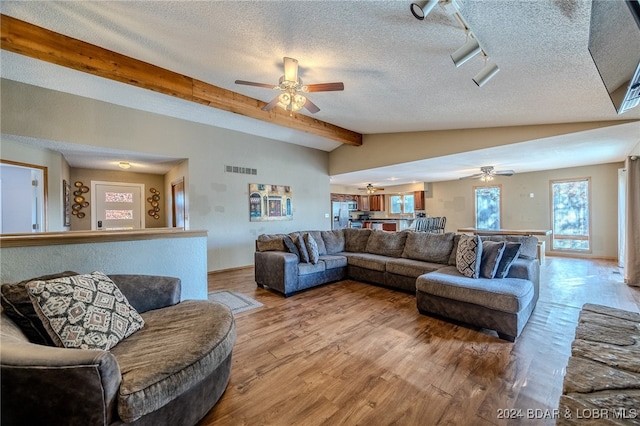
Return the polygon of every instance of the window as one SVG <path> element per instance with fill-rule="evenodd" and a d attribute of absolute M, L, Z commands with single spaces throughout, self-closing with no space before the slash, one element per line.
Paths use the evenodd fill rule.
<path fill-rule="evenodd" d="M 474 187 L 475 211 L 475 227 L 482 229 L 501 229 L 501 186 L 484 186 L 482 187 Z"/>
<path fill-rule="evenodd" d="M 590 250 L 590 211 L 589 207 L 590 181 L 589 177 L 571 180 L 550 181 L 551 189 L 552 224 L 553 230 L 552 249 L 561 250 L 571 250 L 586 251 Z"/>
<path fill-rule="evenodd" d="M 390 214 L 407 214 L 414 213 L 414 194 L 406 194 L 404 195 L 392 195 L 389 197 L 390 203 Z"/>

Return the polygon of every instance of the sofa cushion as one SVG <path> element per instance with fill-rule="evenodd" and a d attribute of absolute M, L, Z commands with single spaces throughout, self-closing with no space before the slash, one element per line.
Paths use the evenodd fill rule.
<path fill-rule="evenodd" d="M 320 256 L 323 255 L 327 254 L 327 250 L 322 237 L 322 231 L 308 231 L 308 232 L 314 239 L 317 245 L 318 249 L 318 253 Z"/>
<path fill-rule="evenodd" d="M 49 335 L 58 347 L 108 350 L 144 326 L 144 321 L 109 277 L 98 271 L 92 273 L 52 279 L 45 281 L 30 281 L 26 286 L 37 313 Z"/>
<path fill-rule="evenodd" d="M 503 278 L 507 276 L 512 265 L 518 256 L 521 248 L 521 243 L 507 242 L 503 254 L 502 258 L 500 260 L 495 276 L 495 278 Z"/>
<path fill-rule="evenodd" d="M 347 256 L 331 255 L 324 255 L 320 257 L 320 261 L 324 262 L 326 270 L 331 269 L 342 267 L 347 267 Z"/>
<path fill-rule="evenodd" d="M 389 257 L 385 256 L 367 253 L 352 253 L 351 255 L 347 256 L 348 264 L 359 267 L 376 271 L 384 272 L 386 268 L 386 263 Z"/>
<path fill-rule="evenodd" d="M 520 258 L 527 259 L 537 259 L 537 249 L 538 241 L 537 237 L 533 236 L 517 235 L 489 235 L 487 236 L 483 236 L 481 237 L 483 241 L 487 240 L 492 241 L 504 241 L 517 243 L 521 243 L 521 249 L 519 255 Z"/>
<path fill-rule="evenodd" d="M 325 271 L 326 267 L 325 262 L 317 262 L 316 264 L 310 263 L 302 263 L 302 262 L 298 264 L 298 276 L 306 275 Z"/>
<path fill-rule="evenodd" d="M 407 237 L 408 232 L 391 232 L 379 230 L 373 230 L 367 242 L 366 248 L 365 252 L 369 253 L 393 257 L 399 257 L 402 255 Z"/>
<path fill-rule="evenodd" d="M 426 273 L 432 272 L 443 267 L 441 264 L 421 261 L 412 259 L 398 258 L 388 259 L 386 263 L 386 271 L 393 274 L 416 278 Z"/>
<path fill-rule="evenodd" d="M 118 413 L 123 421 L 127 423 L 132 422 L 144 415 L 157 410 L 192 388 L 210 374 L 231 354 L 236 335 L 235 323 L 230 310 L 222 304 L 201 300 L 188 300 L 172 306 L 142 313 L 146 326 L 111 349 L 111 353 L 115 356 L 121 369 L 122 379 L 118 396 Z"/>
<path fill-rule="evenodd" d="M 448 299 L 475 304 L 499 311 L 510 313 L 518 313 L 529 304 L 534 296 L 533 284 L 528 280 L 516 278 L 494 279 L 487 279 L 483 278 L 475 279 L 462 276 L 457 270 L 455 266 L 449 266 L 421 276 L 416 280 L 416 290 L 420 292 Z"/>
<path fill-rule="evenodd" d="M 372 230 L 370 229 L 347 228 L 343 230 L 344 235 L 345 239 L 345 251 L 350 252 L 355 252 L 360 253 L 365 252 L 368 240 L 371 234 Z"/>
<path fill-rule="evenodd" d="M 319 259 L 319 250 L 318 245 L 314 237 L 309 233 L 304 233 L 303 238 L 309 257 L 309 262 L 313 264 L 317 264 Z"/>
<path fill-rule="evenodd" d="M 490 279 L 494 278 L 505 248 L 505 242 L 483 241 L 482 244 L 482 250 L 480 272 L 480 277 Z"/>
<path fill-rule="evenodd" d="M 68 271 L 42 276 L 22 281 L 18 283 L 6 284 L 0 285 L 1 303 L 4 313 L 18 325 L 23 332 L 32 343 L 54 346 L 55 345 L 34 309 L 33 305 L 26 288 L 26 284 L 33 280 L 46 280 L 63 277 L 78 275 L 78 272 Z"/>
<path fill-rule="evenodd" d="M 321 236 L 325 246 L 326 250 L 326 254 L 332 255 L 333 254 L 339 253 L 345 250 L 345 241 L 344 234 L 342 230 L 333 230 L 331 231 L 321 231 Z"/>
<path fill-rule="evenodd" d="M 461 237 L 457 248 L 456 261 L 456 266 L 459 272 L 465 276 L 471 278 L 479 278 L 482 253 L 482 246 L 479 236 L 461 235 Z"/>
<path fill-rule="evenodd" d="M 256 247 L 258 251 L 287 251 L 283 241 L 284 234 L 262 234 L 258 236 L 256 243 Z"/>
<path fill-rule="evenodd" d="M 410 232 L 407 236 L 405 245 L 402 253 L 402 257 L 436 263 L 447 264 L 449 260 L 453 247 L 455 233 L 451 232 L 449 233 L 439 234 L 427 232 Z"/>

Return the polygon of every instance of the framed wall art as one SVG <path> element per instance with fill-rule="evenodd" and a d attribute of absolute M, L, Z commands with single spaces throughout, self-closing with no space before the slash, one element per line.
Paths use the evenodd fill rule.
<path fill-rule="evenodd" d="M 292 220 L 292 193 L 291 186 L 252 183 L 249 186 L 249 199 L 250 221 L 273 221 Z"/>

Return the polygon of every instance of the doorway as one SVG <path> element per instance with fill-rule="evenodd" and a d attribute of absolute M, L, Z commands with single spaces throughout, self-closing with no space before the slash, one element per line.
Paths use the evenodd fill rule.
<path fill-rule="evenodd" d="M 185 215 L 186 217 L 185 208 L 185 200 L 184 181 L 184 177 L 179 179 L 171 184 L 172 188 L 172 226 L 185 229 Z"/>
<path fill-rule="evenodd" d="M 46 231 L 46 223 L 47 167 L 3 160 L 0 163 L 0 233 L 4 234 L 13 233 L 30 233 Z"/>
<path fill-rule="evenodd" d="M 91 230 L 122 230 L 141 229 L 145 227 L 144 202 L 142 195 L 144 192 L 144 184 L 113 182 L 91 181 L 91 187 L 92 197 L 91 210 L 92 221 Z"/>

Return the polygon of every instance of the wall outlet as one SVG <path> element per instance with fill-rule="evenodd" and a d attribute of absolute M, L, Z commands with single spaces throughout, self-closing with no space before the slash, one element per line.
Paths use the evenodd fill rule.
<path fill-rule="evenodd" d="M 329 213 L 325 213 L 325 218 L 329 218 L 330 217 Z"/>

